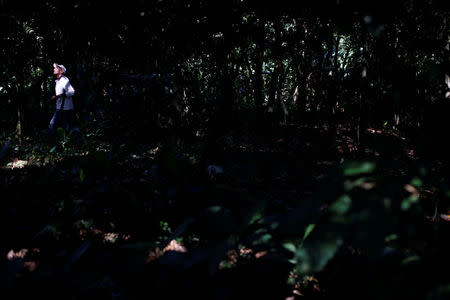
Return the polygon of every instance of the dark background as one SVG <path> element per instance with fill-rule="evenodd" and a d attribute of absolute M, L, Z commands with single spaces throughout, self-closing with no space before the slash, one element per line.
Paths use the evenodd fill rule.
<path fill-rule="evenodd" d="M 17 297 L 42 294 L 55 299 L 98 297 L 108 299 L 135 299 L 144 296 L 232 299 L 280 299 L 310 297 L 370 299 L 407 297 L 411 299 L 446 299 L 449 295 L 448 260 L 448 150 L 447 135 L 450 94 L 449 63 L 450 20 L 447 1 L 315 1 L 307 4 L 296 1 L 133 1 L 0 1 L 0 159 L 1 239 L 2 287 Z M 61 128 L 56 147 L 46 142 L 48 123 L 54 111 L 52 63 L 63 64 L 76 91 L 74 98 L 76 120 L 82 134 L 82 144 Z"/>

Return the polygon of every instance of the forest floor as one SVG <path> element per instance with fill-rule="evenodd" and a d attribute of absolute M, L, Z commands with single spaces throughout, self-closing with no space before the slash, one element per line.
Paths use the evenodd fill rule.
<path fill-rule="evenodd" d="M 421 205 L 412 221 L 419 227 L 431 227 L 430 231 L 416 234 L 402 249 L 410 253 L 407 257 L 426 256 L 425 247 L 431 247 L 436 255 L 441 253 L 431 245 L 441 241 L 441 235 L 448 231 L 448 203 L 439 202 L 445 180 L 442 163 L 417 157 L 414 147 L 393 132 L 368 128 L 358 150 L 352 129 L 338 127 L 336 145 L 327 144 L 327 127 L 292 127 L 257 142 L 242 132 L 219 139 L 220 153 L 208 162 L 206 170 L 199 164 L 204 146 L 201 136 L 196 143 L 168 147 L 160 143 L 130 145 L 112 140 L 101 132 L 87 129 L 84 146 L 76 146 L 70 137 L 61 136 L 58 147 L 50 147 L 38 136 L 23 137 L 20 143 L 13 141 L 0 169 L 2 237 L 0 250 L 1 284 L 17 296 L 45 294 L 50 299 L 84 299 L 95 296 L 101 299 L 140 299 L 140 295 L 164 295 L 169 298 L 205 296 L 210 299 L 299 299 L 303 297 L 332 297 L 340 294 L 361 299 L 373 286 L 363 268 L 368 264 L 359 248 L 349 245 L 329 260 L 326 268 L 301 277 L 290 261 L 293 254 L 285 249 L 281 238 L 291 234 L 291 223 L 287 223 L 287 233 L 273 232 L 269 225 L 292 215 L 302 219 L 302 225 L 313 222 L 314 216 L 304 215 L 305 210 L 316 210 L 320 214 L 330 205 L 334 186 L 346 186 L 349 181 L 335 182 L 335 169 L 349 161 L 367 161 L 376 164 L 378 176 L 357 182 L 360 191 L 371 191 L 377 183 L 383 187 L 395 183 L 395 187 L 383 191 L 384 195 L 402 198 L 402 209 Z M 429 284 L 419 290 L 434 293 L 434 287 Z M 352 272 L 353 279 L 335 277 Z M 422 236 L 435 233 L 431 242 Z M 319 207 L 305 205 L 320 200 Z M 380 294 L 386 291 L 378 286 Z"/>

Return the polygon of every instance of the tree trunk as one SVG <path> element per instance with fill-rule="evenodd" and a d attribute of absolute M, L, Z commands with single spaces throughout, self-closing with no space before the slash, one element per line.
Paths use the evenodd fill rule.
<path fill-rule="evenodd" d="M 223 39 L 216 51 L 217 56 L 216 57 L 218 72 L 220 72 L 218 85 L 219 93 L 217 96 L 218 103 L 213 116 L 211 116 L 209 125 L 210 129 L 206 140 L 200 165 L 202 169 L 206 168 L 207 164 L 212 163 L 220 163 L 224 158 L 223 146 L 218 143 L 219 138 L 229 133 L 231 126 L 233 123 L 234 83 L 235 75 L 234 66 L 230 66 L 230 54 L 232 47 L 233 35 L 232 24 L 230 23 L 224 25 Z M 229 17 L 227 20 L 232 20 L 232 12 L 229 12 Z"/>
<path fill-rule="evenodd" d="M 302 50 L 302 44 L 294 44 L 292 48 L 293 48 L 293 54 L 292 52 L 294 75 L 295 74 L 296 85 L 294 93 L 294 104 L 296 108 L 296 116 L 299 122 L 303 122 L 306 110 L 307 92 L 306 87 L 307 75 L 309 71 L 310 60 L 309 62 L 310 57 L 308 49 L 304 45 Z M 297 39 L 299 41 L 304 41 L 306 37 L 307 31 L 307 26 L 306 21 L 301 22 L 298 20 L 294 19 L 295 29 L 296 27 Z"/>
<path fill-rule="evenodd" d="M 279 97 L 276 95 L 279 94 L 279 84 L 282 71 L 282 63 L 280 54 L 281 50 L 281 36 L 280 38 L 281 31 L 281 27 L 280 20 L 278 19 L 274 21 L 275 38 L 272 55 L 275 64 L 270 81 L 269 92 L 268 104 L 267 111 L 270 119 L 271 129 L 273 129 L 277 125 L 280 120 L 280 111 L 281 107 Z"/>
<path fill-rule="evenodd" d="M 17 109 L 17 117 L 16 130 L 16 134 L 19 139 L 22 137 L 22 133 L 23 119 L 23 113 L 21 107 L 21 106 L 18 102 Z"/>
<path fill-rule="evenodd" d="M 24 95 L 25 97 L 24 88 L 24 77 L 23 72 L 18 71 L 20 72 L 19 73 L 17 77 L 18 78 L 17 93 L 15 98 L 16 98 L 17 119 L 16 130 L 16 135 L 19 139 L 19 141 L 21 140 L 24 130 Z M 23 69 L 18 69 L 21 70 Z"/>
<path fill-rule="evenodd" d="M 297 116 L 299 121 L 301 122 L 304 118 L 306 110 L 307 92 L 307 81 L 306 70 L 300 71 L 300 65 L 298 61 L 296 61 L 295 66 L 296 83 L 297 83 L 294 94 L 294 101 L 297 111 Z M 303 65 L 306 66 L 306 64 Z"/>
<path fill-rule="evenodd" d="M 262 75 L 263 71 L 263 62 L 265 46 L 264 45 L 265 38 L 264 37 L 264 21 L 260 21 L 257 26 L 258 26 L 256 34 L 257 34 L 257 40 L 255 60 L 254 89 L 254 98 L 256 110 L 256 127 L 254 128 L 258 128 L 263 122 L 264 110 L 263 106 L 264 100 L 263 87 L 264 89 L 263 83 L 263 79 Z"/>
<path fill-rule="evenodd" d="M 288 116 L 289 113 L 285 104 L 283 94 L 283 90 L 282 90 L 284 79 L 285 81 L 286 74 L 285 70 L 282 64 L 281 63 L 280 70 L 281 68 L 280 73 L 278 79 L 276 95 L 277 101 L 280 105 L 282 121 L 283 125 L 286 125 Z"/>
<path fill-rule="evenodd" d="M 328 102 L 329 108 L 329 127 L 330 143 L 333 148 L 336 144 L 337 132 L 337 113 L 336 108 L 337 100 L 338 68 L 338 62 L 339 38 L 340 40 L 339 34 L 336 38 L 336 40 L 333 39 L 334 35 L 333 31 L 334 30 L 330 29 L 330 38 L 328 46 L 329 60 L 328 86 L 327 95 Z M 331 55 L 334 51 L 334 57 Z"/>
<path fill-rule="evenodd" d="M 357 136 L 357 140 L 358 150 L 363 151 L 361 147 L 361 139 L 366 129 L 367 125 L 367 120 L 366 111 L 367 107 L 368 87 L 368 45 L 364 40 L 362 50 L 362 64 L 360 80 L 361 80 L 360 86 L 359 105 L 358 113 Z"/>
<path fill-rule="evenodd" d="M 449 74 L 445 74 L 445 83 L 447 88 L 445 92 L 445 97 L 446 99 L 450 99 L 450 78 Z M 445 53 L 447 53 L 447 58 L 449 53 L 450 55 L 450 36 L 448 36 L 447 43 L 445 47 Z"/>

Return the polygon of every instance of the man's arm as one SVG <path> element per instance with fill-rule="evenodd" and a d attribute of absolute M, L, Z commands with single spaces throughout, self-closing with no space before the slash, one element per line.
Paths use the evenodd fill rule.
<path fill-rule="evenodd" d="M 67 94 L 63 91 L 63 93 L 61 94 L 52 96 L 52 98 L 50 99 L 54 100 L 64 96 L 65 95 Z"/>
<path fill-rule="evenodd" d="M 60 98 L 64 96 L 70 97 L 74 95 L 75 93 L 75 91 L 71 84 L 69 80 L 68 79 L 63 89 L 62 93 L 54 96 L 52 96 L 52 100 Z"/>
<path fill-rule="evenodd" d="M 64 89 L 63 94 L 64 94 L 69 97 L 73 96 L 75 94 L 75 90 L 74 89 L 70 83 L 70 82 L 68 79 Z"/>

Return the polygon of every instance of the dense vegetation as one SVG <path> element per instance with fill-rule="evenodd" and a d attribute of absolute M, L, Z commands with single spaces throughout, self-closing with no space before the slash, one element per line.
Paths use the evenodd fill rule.
<path fill-rule="evenodd" d="M 39 295 L 54 299 L 83 299 L 94 297 L 109 299 L 166 298 L 253 299 L 291 299 L 314 297 L 358 299 L 446 299 L 450 296 L 449 255 L 450 194 L 447 133 L 450 96 L 450 21 L 447 1 L 376 1 L 326 0 L 307 5 L 288 0 L 176 1 L 46 1 L 0 1 L 0 189 L 1 221 L 0 273 L 2 290 L 19 298 Z M 59 128 L 57 145 L 47 143 L 47 127 L 54 110 L 53 62 L 64 64 L 75 91 L 76 120 L 82 133 L 82 143 L 77 142 L 72 132 Z"/>

